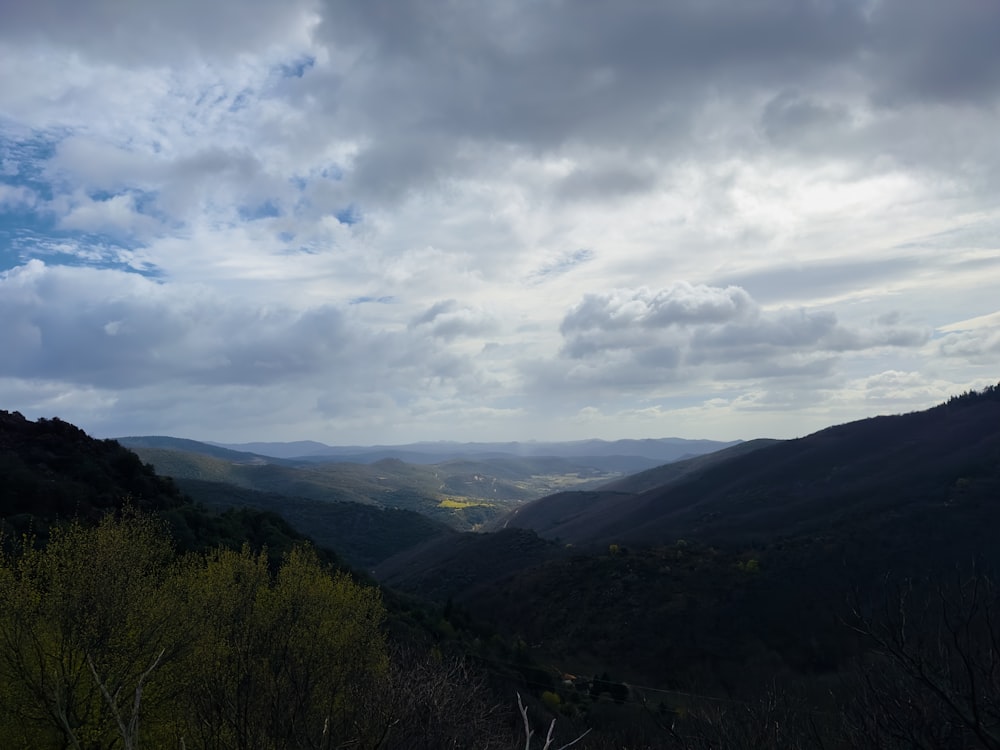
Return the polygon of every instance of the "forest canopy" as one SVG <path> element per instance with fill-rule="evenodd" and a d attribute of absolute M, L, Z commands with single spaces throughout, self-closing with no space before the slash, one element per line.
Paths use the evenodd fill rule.
<path fill-rule="evenodd" d="M 265 553 L 220 549 L 207 553 L 177 556 L 159 522 L 149 517 L 107 518 L 95 527 L 76 524 L 56 529 L 44 549 L 28 545 L 0 559 L 0 719 L 0 746 L 7 748 L 67 747 L 88 748 L 155 746 L 223 748 L 336 747 L 347 741 L 367 746 L 386 729 L 366 706 L 388 671 L 388 649 L 382 630 L 384 611 L 378 591 L 324 566 L 308 545 L 293 549 L 273 573 Z"/>

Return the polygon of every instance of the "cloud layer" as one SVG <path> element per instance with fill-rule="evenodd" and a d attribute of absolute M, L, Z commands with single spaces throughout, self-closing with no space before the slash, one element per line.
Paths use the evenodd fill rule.
<path fill-rule="evenodd" d="M 927 406 L 953 392 L 999 380 L 1000 150 L 994 134 L 1000 96 L 1000 8 L 980 0 L 856 0 L 644 3 L 511 2 L 485 8 L 411 0 L 333 0 L 93 3 L 41 0 L 9 9 L 0 33 L 0 348 L 0 407 L 72 419 L 101 434 L 165 432 L 217 440 L 315 438 L 333 442 L 667 435 L 720 438 L 795 435 L 844 419 Z"/>

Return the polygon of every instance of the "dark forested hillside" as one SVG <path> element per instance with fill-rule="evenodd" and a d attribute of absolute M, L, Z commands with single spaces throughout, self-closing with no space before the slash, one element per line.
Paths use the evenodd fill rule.
<path fill-rule="evenodd" d="M 75 426 L 56 418 L 31 421 L 16 412 L 0 411 L 0 527 L 9 542 L 28 532 L 44 540 L 53 524 L 71 521 L 94 524 L 106 514 L 129 510 L 157 514 L 168 524 L 176 544 L 182 549 L 203 549 L 221 545 L 238 548 L 246 541 L 256 549 L 266 548 L 275 562 L 298 541 L 306 539 L 277 514 L 259 509 L 234 509 L 224 512 L 210 512 L 194 504 L 171 479 L 157 475 L 152 467 L 114 440 L 96 440 Z M 325 559 L 332 560 L 333 556 L 325 551 Z"/>
<path fill-rule="evenodd" d="M 293 610 L 330 585 L 313 558 L 222 553 L 218 547 L 292 550 L 295 534 L 276 510 L 377 572 L 386 607 L 372 609 L 379 641 L 364 645 L 377 660 L 350 678 L 367 703 L 346 702 L 341 737 L 350 738 L 374 715 L 376 729 L 364 741 L 391 747 L 511 747 L 507 710 L 514 687 L 534 694 L 531 716 L 557 717 L 563 726 L 597 728 L 579 747 L 699 749 L 716 748 L 995 748 L 1000 718 L 1000 589 L 993 583 L 1000 561 L 1000 388 L 989 388 L 923 412 L 853 422 L 790 441 L 755 441 L 623 479 L 603 489 L 559 493 L 525 506 L 493 534 L 457 533 L 410 511 L 333 503 L 207 481 L 217 469 L 228 475 L 263 467 L 270 478 L 291 467 L 229 456 L 173 457 L 207 473 L 178 484 L 213 508 L 241 505 L 218 516 L 199 506 L 114 441 L 96 441 L 58 419 L 32 423 L 6 412 L 0 422 L 0 460 L 12 479 L 3 489 L 0 517 L 35 530 L 55 518 L 79 518 L 84 524 L 56 527 L 54 553 L 80 564 L 88 545 L 132 533 L 112 518 L 91 537 L 86 523 L 126 504 L 166 517 L 179 548 L 218 550 L 152 574 L 140 587 L 149 602 L 196 596 L 223 609 L 253 569 L 263 610 L 245 620 L 263 633 L 293 632 Z M 42 551 L 18 559 L 8 553 L 0 567 L 0 593 L 17 607 L 0 609 L 0 629 L 14 635 L 38 624 L 35 603 L 61 568 L 42 565 Z M 264 637 L 246 674 L 200 672 L 200 655 L 180 647 L 169 659 L 177 686 L 199 674 L 226 690 L 296 681 L 289 673 L 252 672 L 274 654 Z M 171 638 L 198 623 L 197 647 L 228 653 L 226 629 L 206 615 L 175 620 L 138 613 L 123 637 L 155 622 L 170 623 Z M 212 710 L 210 697 L 192 692 L 193 703 L 150 692 L 150 737 L 174 737 L 173 711 Z M 19 662 L 7 660 L 0 696 L 29 706 L 31 687 Z M 338 476 L 427 476 L 441 467 L 413 467 L 393 460 Z M 481 483 L 487 462 L 462 460 L 439 483 Z M 263 734 L 299 731 L 278 712 L 247 730 Z M 281 574 L 283 560 L 297 564 L 310 584 L 302 588 Z M 524 465 L 503 460 L 493 466 L 496 478 L 512 481 Z M 104 739 L 114 736 L 114 723 L 96 713 L 74 719 L 101 725 Z M 296 636 L 288 645 L 323 659 L 308 639 Z M 206 716 L 184 726 L 222 726 L 229 718 Z M 352 651 L 333 629 L 327 635 L 341 656 Z M 315 719 L 320 709 L 303 693 L 301 708 Z M 484 687 L 498 679 L 507 695 L 499 700 Z M 546 459 L 533 459 L 532 472 L 556 467 Z M 37 736 L 57 736 L 41 716 Z M 122 684 L 129 690 L 143 674 L 133 670 Z M 54 618 L 63 601 L 53 599 L 44 611 Z M 89 707 L 100 706 L 101 695 L 90 687 Z M 368 596 L 337 577 L 351 596 Z M 100 585 L 88 592 L 103 607 Z M 333 604 L 330 623 L 345 614 Z"/>
<path fill-rule="evenodd" d="M 75 426 L 56 418 L 30 421 L 17 412 L 0 411 L 0 513 L 11 523 L 31 517 L 92 518 L 120 505 L 126 497 L 137 509 L 175 509 L 185 501 L 173 483 L 159 476 L 133 453 L 112 440 L 95 440 Z"/>
<path fill-rule="evenodd" d="M 316 544 L 333 550 L 349 564 L 359 569 L 368 570 L 384 560 L 406 549 L 438 537 L 456 535 L 455 531 L 445 524 L 414 511 L 395 508 L 385 508 L 350 502 L 333 502 L 258 491 L 223 482 L 212 482 L 194 479 L 181 479 L 176 482 L 180 488 L 207 508 L 222 511 L 234 508 L 250 508 L 275 513 L 288 520 L 297 529 L 307 529 Z"/>
<path fill-rule="evenodd" d="M 695 474 L 706 471 L 712 466 L 740 455 L 743 455 L 774 444 L 780 441 L 762 438 L 745 442 L 716 451 L 662 465 L 603 484 L 600 489 L 607 491 L 637 493 L 656 488 L 661 488 Z"/>
<path fill-rule="evenodd" d="M 994 513 L 1000 480 L 1000 403 L 991 390 L 979 395 L 961 397 L 924 412 L 874 418 L 833 427 L 797 440 L 783 441 L 748 452 L 741 447 L 709 456 L 687 473 L 676 477 L 678 467 L 665 467 L 676 474 L 661 485 L 627 494 L 620 489 L 641 486 L 626 480 L 614 484 L 615 493 L 581 493 L 576 504 L 573 492 L 543 499 L 521 509 L 508 520 L 508 525 L 534 529 L 548 537 L 576 544 L 669 544 L 680 538 L 694 537 L 713 542 L 763 543 L 781 536 L 818 533 L 856 524 L 868 529 L 884 525 L 888 531 L 934 514 L 950 525 L 973 524 L 978 513 Z"/>
<path fill-rule="evenodd" d="M 0 413 L 0 747 L 191 747 L 379 747 L 400 749 L 475 746 L 506 748 L 512 735 L 509 704 L 529 660 L 510 663 L 511 648 L 489 628 L 465 629 L 468 623 L 409 598 L 381 592 L 372 580 L 341 568 L 335 554 L 312 546 L 277 513 L 248 506 L 268 506 L 267 499 L 217 513 L 195 503 L 115 441 L 92 439 L 81 430 L 58 419 L 29 421 L 16 413 Z M 333 505 L 322 503 L 333 514 L 320 513 L 310 519 L 325 524 L 334 515 L 356 535 L 381 537 L 375 546 L 398 544 L 393 535 L 417 535 L 406 543 L 447 531 L 426 518 L 404 513 L 337 514 Z M 379 524 L 380 517 L 406 516 L 414 529 Z M 472 663 L 485 659 L 506 659 L 487 673 Z M 504 698 L 497 697 L 488 684 L 504 685 Z"/>
<path fill-rule="evenodd" d="M 499 561 L 500 543 L 443 541 L 421 560 L 415 547 L 404 566 L 379 568 L 389 583 L 423 594 L 450 597 L 516 631 L 564 666 L 616 665 L 619 672 L 653 685 L 685 675 L 703 684 L 728 685 L 773 674 L 816 674 L 843 669 L 861 647 L 845 625 L 854 594 L 874 595 L 889 580 L 953 581 L 972 570 L 1000 570 L 1000 547 L 994 540 L 1000 524 L 1000 401 L 994 388 L 983 393 L 966 395 L 928 411 L 843 424 L 798 440 L 732 449 L 687 465 L 664 467 L 665 484 L 640 492 L 612 491 L 564 492 L 530 504 L 508 519 L 508 529 L 528 527 L 563 550 L 543 561 L 515 552 Z M 488 588 L 464 581 L 452 572 L 475 568 L 485 556 L 497 572 Z"/>

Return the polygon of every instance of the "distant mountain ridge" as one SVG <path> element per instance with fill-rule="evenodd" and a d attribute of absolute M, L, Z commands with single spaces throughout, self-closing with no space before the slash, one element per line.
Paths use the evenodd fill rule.
<path fill-rule="evenodd" d="M 606 457 L 595 460 L 555 457 L 472 456 L 456 458 L 434 464 L 405 462 L 388 456 L 372 463 L 327 458 L 282 459 L 166 436 L 144 436 L 118 439 L 163 475 L 177 480 L 227 484 L 246 490 L 254 490 L 273 496 L 282 495 L 321 501 L 357 503 L 416 511 L 462 530 L 475 529 L 513 506 L 568 487 L 595 487 L 632 470 L 646 468 L 649 460 L 638 457 Z M 243 493 L 232 496 L 259 501 L 262 496 Z M 206 485 L 195 485 L 201 488 L 191 492 L 199 497 Z"/>
<path fill-rule="evenodd" d="M 852 602 L 879 603 L 901 582 L 912 582 L 922 596 L 965 581 L 971 567 L 993 577 L 1000 571 L 1000 385 L 978 393 L 965 394 L 926 411 L 867 419 L 828 428 L 796 440 L 753 442 L 611 482 L 603 488 L 561 492 L 519 507 L 494 533 L 435 539 L 380 562 L 374 573 L 386 585 L 460 606 L 518 632 L 562 665 L 608 664 L 635 681 L 668 681 L 689 670 L 686 681 L 718 681 L 729 689 L 757 674 L 773 674 L 776 664 L 790 672 L 823 674 L 853 667 L 859 645 L 846 623 Z"/>
<path fill-rule="evenodd" d="M 654 465 L 712 452 L 738 444 L 743 441 L 690 440 L 681 438 L 657 438 L 653 439 L 627 439 L 608 441 L 598 439 L 558 442 L 513 441 L 509 442 L 420 442 L 400 445 L 352 446 L 331 446 L 314 441 L 278 442 L 256 442 L 233 444 L 209 442 L 214 446 L 240 452 L 287 459 L 320 458 L 324 460 L 336 459 L 361 463 L 371 463 L 386 458 L 396 458 L 412 463 L 432 464 L 456 458 L 475 457 L 560 457 L 564 458 L 631 457 L 646 459 Z"/>
<path fill-rule="evenodd" d="M 796 440 L 747 444 L 688 462 L 671 465 L 650 472 L 664 480 L 650 486 L 640 475 L 617 480 L 599 491 L 558 493 L 521 507 L 507 525 L 531 529 L 546 537 L 576 544 L 660 544 L 690 536 L 713 542 L 743 542 L 772 539 L 776 534 L 820 533 L 834 525 L 859 522 L 890 527 L 904 518 L 920 519 L 953 503 L 947 522 L 967 506 L 957 498 L 985 498 L 1000 488 L 1000 400 L 994 387 L 977 396 L 962 396 L 929 410 L 900 415 L 876 417 L 831 427 Z"/>
<path fill-rule="evenodd" d="M 417 511 L 460 530 L 480 529 L 513 506 L 564 489 L 594 488 L 612 479 L 729 445 L 721 442 L 675 438 L 613 441 L 587 440 L 561 443 L 417 443 L 405 446 L 331 447 L 307 440 L 288 444 L 254 443 L 228 446 L 166 436 L 132 436 L 117 439 L 164 475 L 180 480 L 230 484 L 243 489 L 322 501 L 351 502 Z M 312 451 L 324 449 L 326 454 L 290 457 L 300 451 Z M 242 498 L 261 497 L 243 493 Z"/>
<path fill-rule="evenodd" d="M 150 436 L 129 436 L 116 438 L 117 442 L 132 449 L 172 450 L 200 454 L 239 464 L 282 463 L 281 458 L 247 451 L 234 450 L 217 444 L 168 436 L 154 435 Z"/>

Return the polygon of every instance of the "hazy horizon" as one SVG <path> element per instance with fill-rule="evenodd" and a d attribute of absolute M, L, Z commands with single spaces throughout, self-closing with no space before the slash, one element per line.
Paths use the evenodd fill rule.
<path fill-rule="evenodd" d="M 608 440 L 665 436 L 719 440 L 796 437 L 854 419 L 918 410 L 1000 380 L 1000 44 L 1000 5 L 969 0 L 791 0 L 643 3 L 508 2 L 491 5 L 341 0 L 132 2 L 39 0 L 4 7 L 0 45 L 0 407 L 34 418 L 58 416 L 97 436 L 172 435 L 222 442 L 314 440 L 333 445 L 396 445 L 419 441 Z"/>
<path fill-rule="evenodd" d="M 240 442 L 225 442 L 205 440 L 178 435 L 119 435 L 107 437 L 122 438 L 167 437 L 204 443 L 221 447 L 244 446 L 259 444 L 292 445 L 297 444 L 316 444 L 331 448 L 392 448 L 422 445 L 495 445 L 518 444 L 528 445 L 557 443 L 566 444 L 596 442 L 621 442 L 631 440 L 667 441 L 678 440 L 689 442 L 703 441 L 724 443 L 737 441 L 713 441 L 706 439 L 690 439 L 667 436 L 634 439 L 626 438 L 611 440 L 584 437 L 561 441 L 537 440 L 533 439 L 500 441 L 457 441 L 445 439 L 386 444 L 357 444 L 351 443 L 333 444 L 307 439 L 280 441 L 252 440 Z"/>

